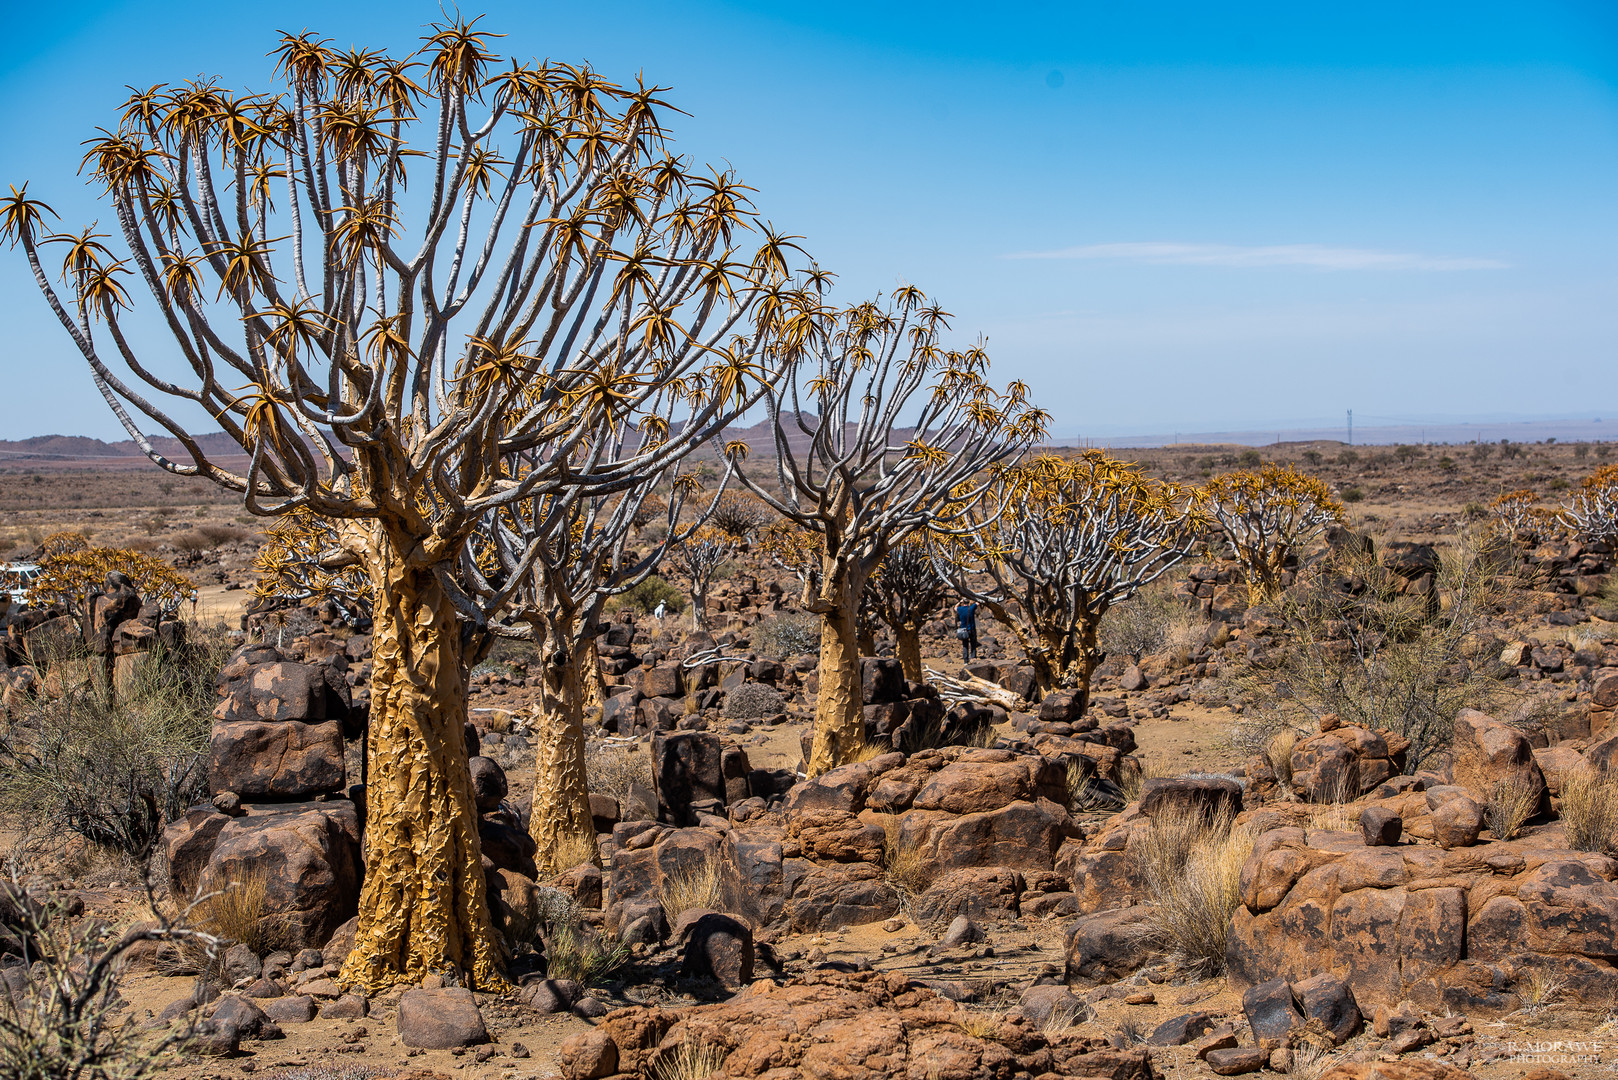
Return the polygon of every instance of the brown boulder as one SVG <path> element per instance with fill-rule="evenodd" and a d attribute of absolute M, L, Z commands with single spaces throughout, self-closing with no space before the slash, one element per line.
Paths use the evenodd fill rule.
<path fill-rule="evenodd" d="M 1544 776 L 1534 757 L 1531 744 L 1522 732 L 1475 710 L 1465 709 L 1457 715 L 1454 726 L 1453 771 L 1455 784 L 1470 789 L 1482 802 L 1487 800 L 1497 784 L 1509 781 L 1527 785 L 1534 793 L 1535 815 L 1543 813 L 1549 809 L 1548 791 Z"/>
<path fill-rule="evenodd" d="M 334 721 L 309 724 L 298 721 L 235 720 L 214 723 L 210 739 L 209 780 L 213 793 L 233 792 L 249 800 L 301 799 L 341 790 L 345 784 L 344 741 L 340 723 Z"/>

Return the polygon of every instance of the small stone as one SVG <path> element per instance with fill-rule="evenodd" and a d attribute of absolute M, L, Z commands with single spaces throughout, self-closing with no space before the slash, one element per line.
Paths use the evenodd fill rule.
<path fill-rule="evenodd" d="M 212 804 L 216 810 L 230 817 L 241 817 L 245 812 L 242 807 L 240 796 L 233 792 L 225 791 L 213 797 Z"/>
<path fill-rule="evenodd" d="M 1162 1047 L 1185 1045 L 1207 1034 L 1214 1026 L 1214 1020 L 1210 1012 L 1198 1011 L 1181 1015 L 1162 1022 L 1147 1039 L 1148 1045 Z"/>
<path fill-rule="evenodd" d="M 1226 1026 L 1211 1033 L 1195 1043 L 1193 1053 L 1195 1058 L 1201 1060 L 1206 1059 L 1208 1054 L 1218 1050 L 1234 1048 L 1238 1045 L 1238 1038 L 1233 1028 Z"/>
<path fill-rule="evenodd" d="M 882 929 L 888 933 L 896 933 L 903 929 L 905 924 L 904 921 L 898 918 L 891 918 L 882 923 Z"/>
<path fill-rule="evenodd" d="M 1403 823 L 1401 816 L 1386 807 L 1372 806 L 1365 808 L 1360 817 L 1360 825 L 1364 842 L 1368 846 L 1391 846 L 1397 844 L 1402 834 Z"/>
<path fill-rule="evenodd" d="M 280 1025 L 308 1023 L 316 1017 L 316 1005 L 313 998 L 306 995 L 284 996 L 259 1000 L 259 1006 L 274 1022 Z"/>
<path fill-rule="evenodd" d="M 619 1059 L 618 1046 L 605 1032 L 597 1028 L 570 1036 L 558 1047 L 558 1063 L 563 1076 L 568 1080 L 604 1080 L 618 1072 Z"/>
<path fill-rule="evenodd" d="M 1421 1028 L 1411 1028 L 1392 1037 L 1387 1044 L 1387 1050 L 1398 1055 L 1407 1054 L 1430 1044 L 1436 1040 L 1432 1032 Z"/>
<path fill-rule="evenodd" d="M 1429 1025 L 1434 1034 L 1441 1038 L 1457 1038 L 1473 1032 L 1473 1028 L 1465 1016 L 1451 1016 L 1432 1020 Z"/>
<path fill-rule="evenodd" d="M 344 994 L 321 1005 L 319 1015 L 326 1019 L 362 1019 L 368 1014 L 368 1003 L 365 997 L 355 994 Z"/>
<path fill-rule="evenodd" d="M 1155 993 L 1147 991 L 1129 994 L 1125 999 L 1125 1004 L 1132 1005 L 1152 1005 L 1156 1003 Z"/>
<path fill-rule="evenodd" d="M 1255 1072 L 1263 1068 L 1268 1059 L 1268 1052 L 1258 1047 L 1237 1047 L 1210 1051 L 1204 1059 L 1215 1073 L 1222 1076 L 1229 1076 Z"/>
<path fill-rule="evenodd" d="M 574 1014 L 585 1019 L 595 1019 L 607 1014 L 608 1009 L 605 1003 L 592 996 L 584 996 L 577 1001 L 573 1007 Z"/>
<path fill-rule="evenodd" d="M 471 991 L 463 988 L 419 989 L 406 992 L 400 1000 L 397 1016 L 397 1029 L 404 1045 L 426 1049 L 448 1049 L 487 1042 L 487 1030 Z"/>
<path fill-rule="evenodd" d="M 1304 1019 L 1297 1009 L 1292 989 L 1285 979 L 1278 978 L 1249 988 L 1243 995 L 1242 1006 L 1256 1041 L 1267 1053 L 1298 1028 L 1304 1026 Z"/>
<path fill-rule="evenodd" d="M 978 925 L 965 915 L 959 915 L 952 921 L 940 942 L 942 948 L 953 948 L 984 940 L 984 932 Z"/>

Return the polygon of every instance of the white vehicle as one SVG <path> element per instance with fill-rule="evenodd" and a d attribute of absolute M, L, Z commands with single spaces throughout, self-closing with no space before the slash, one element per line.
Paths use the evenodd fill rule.
<path fill-rule="evenodd" d="M 25 607 L 28 602 L 28 586 L 43 573 L 42 568 L 36 563 L 0 563 L 0 593 L 10 594 L 13 607 L 18 608 Z"/>

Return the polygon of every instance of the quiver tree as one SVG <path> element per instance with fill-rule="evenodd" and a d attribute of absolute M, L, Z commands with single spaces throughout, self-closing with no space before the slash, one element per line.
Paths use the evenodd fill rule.
<path fill-rule="evenodd" d="M 638 554 L 627 547 L 635 516 L 663 475 L 653 473 L 622 494 L 592 494 L 576 488 L 491 515 L 484 528 L 469 544 L 468 576 L 470 598 L 493 615 L 488 625 L 496 636 L 535 642 L 542 662 L 542 702 L 533 732 L 536 761 L 530 832 L 537 845 L 536 863 L 544 873 L 556 873 L 584 862 L 600 862 L 590 806 L 583 715 L 589 691 L 584 683 L 595 673 L 594 650 L 601 614 L 607 601 L 646 581 L 657 568 L 671 544 L 689 540 L 690 530 L 680 531 L 680 516 L 695 486 L 688 477 L 676 477 L 665 505 L 666 537 L 647 552 Z"/>
<path fill-rule="evenodd" d="M 329 602 L 351 623 L 369 622 L 372 611 L 372 582 L 364 566 L 342 547 L 336 522 L 300 508 L 281 517 L 269 528 L 267 541 L 255 557 L 253 566 L 258 575 L 253 587 L 254 599 L 279 603 L 304 604 L 315 601 Z"/>
<path fill-rule="evenodd" d="M 983 377 L 988 361 L 984 349 L 948 350 L 938 341 L 948 316 L 913 288 L 903 288 L 887 304 L 868 302 L 840 310 L 801 307 L 783 321 L 785 333 L 804 358 L 789 376 L 771 385 L 765 397 L 774 444 L 774 476 L 744 468 L 739 474 L 746 486 L 779 514 L 821 538 L 820 568 L 806 575 L 802 607 L 822 617 L 816 728 L 807 771 L 812 777 L 850 761 L 864 744 L 859 633 L 860 598 L 872 572 L 896 543 L 938 516 L 962 513 L 975 502 L 971 479 L 989 464 L 1009 457 L 1043 434 L 1046 413 L 1029 405 L 1024 385 L 1014 382 L 1003 394 L 992 389 Z M 965 493 L 945 511 L 942 507 L 953 490 Z"/>
<path fill-rule="evenodd" d="M 922 537 L 913 535 L 890 548 L 873 574 L 867 589 L 867 595 L 878 616 L 894 634 L 896 652 L 906 679 L 918 683 L 924 681 L 920 640 L 921 627 L 946 599 L 947 584 L 934 567 L 926 542 Z"/>
<path fill-rule="evenodd" d="M 1589 542 L 1605 544 L 1618 550 L 1618 466 L 1608 465 L 1600 468 L 1584 479 L 1570 501 L 1562 507 L 1561 520 Z"/>
<path fill-rule="evenodd" d="M 741 541 L 721 528 L 708 526 L 697 530 L 679 544 L 673 551 L 673 562 L 691 583 L 693 620 L 693 630 L 708 630 L 707 605 L 709 593 L 716 574 L 738 550 Z"/>
<path fill-rule="evenodd" d="M 1199 506 L 1222 534 L 1247 576 L 1250 604 L 1262 603 L 1280 591 L 1282 571 L 1299 549 L 1320 534 L 1328 525 L 1342 520 L 1344 509 L 1325 483 L 1292 467 L 1267 464 L 1257 470 L 1232 472 L 1212 478 L 1200 493 Z"/>
<path fill-rule="evenodd" d="M 30 604 L 35 607 L 61 606 L 83 626 L 87 626 L 93 613 L 86 599 L 102 589 L 112 573 L 122 574 L 142 599 L 142 606 L 168 614 L 175 613 L 184 601 L 195 599 L 196 589 L 188 579 L 155 557 L 129 549 L 103 548 L 75 548 L 70 545 L 62 545 L 40 562 L 41 573 L 29 585 Z"/>
<path fill-rule="evenodd" d="M 1146 477 L 1136 465 L 1118 461 L 1098 450 L 1088 450 L 1072 461 L 1048 455 L 995 471 L 990 490 L 955 529 L 935 535 L 934 564 L 957 591 L 977 601 L 1016 635 L 1042 692 L 1064 685 L 1087 693 L 1092 674 L 1104 656 L 1098 642 L 1100 622 L 1113 605 L 1125 601 L 1189 555 L 1201 539 L 1188 498 L 1174 486 Z"/>
<path fill-rule="evenodd" d="M 308 33 L 281 39 L 276 93 L 233 93 L 208 80 L 138 91 L 85 158 L 114 212 L 124 253 L 115 257 L 100 234 L 42 235 L 49 208 L 18 189 L 0 203 L 0 234 L 23 248 L 40 289 L 127 432 L 159 467 L 241 492 L 249 512 L 275 516 L 302 508 L 334 521 L 343 549 L 369 574 L 374 608 L 365 877 L 355 944 L 342 979 L 369 989 L 418 980 L 430 971 L 461 971 L 474 986 L 504 986 L 490 919 L 465 751 L 466 649 L 485 613 L 454 586 L 469 537 L 487 517 L 569 489 L 620 491 L 679 458 L 743 403 L 742 382 L 774 374 L 758 303 L 780 280 L 789 243 L 766 232 L 759 274 L 733 251 L 737 230 L 750 227 L 745 188 L 730 174 L 696 175 L 663 148 L 658 87 L 614 85 L 585 66 L 501 64 L 471 23 L 436 26 L 418 53 L 399 59 L 374 50 L 337 53 Z M 141 343 L 125 332 L 128 284 L 140 282 L 167 344 Z M 187 425 L 196 418 L 224 432 L 247 458 L 243 468 L 211 455 Z M 62 241 L 65 293 L 53 286 L 40 246 Z M 614 425 L 641 433 L 635 454 L 608 456 Z M 504 464 L 526 454 L 534 467 L 517 477 Z M 181 449 L 170 458 L 151 435 L 170 435 Z"/>
<path fill-rule="evenodd" d="M 727 491 L 720 498 L 709 520 L 713 527 L 736 540 L 750 543 L 775 518 L 770 508 L 751 495 L 740 491 Z"/>
<path fill-rule="evenodd" d="M 1511 544 L 1536 542 L 1547 525 L 1555 525 L 1555 515 L 1537 506 L 1539 496 L 1531 490 L 1523 489 L 1500 494 L 1488 504 L 1487 509 L 1494 534 Z"/>

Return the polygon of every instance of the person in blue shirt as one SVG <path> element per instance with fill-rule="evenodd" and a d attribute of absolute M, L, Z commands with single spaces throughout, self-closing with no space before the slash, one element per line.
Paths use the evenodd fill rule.
<path fill-rule="evenodd" d="M 957 625 L 956 635 L 962 644 L 963 662 L 969 662 L 976 658 L 979 646 L 976 622 L 978 604 L 963 597 L 955 609 L 955 614 Z"/>

